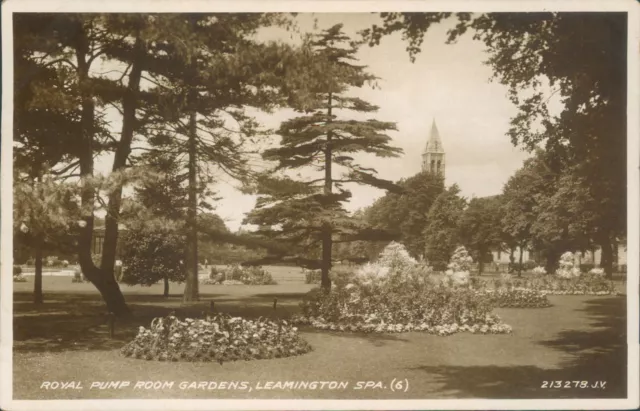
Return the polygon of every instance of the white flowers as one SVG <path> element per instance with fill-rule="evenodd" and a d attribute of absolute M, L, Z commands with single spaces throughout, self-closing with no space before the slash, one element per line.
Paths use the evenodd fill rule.
<path fill-rule="evenodd" d="M 574 267 L 574 261 L 575 257 L 572 252 L 568 251 L 563 254 L 560 258 L 559 263 L 559 267 L 556 271 L 556 275 L 561 278 L 565 278 L 566 279 L 579 277 L 581 273 L 580 272 L 579 267 Z"/>
<path fill-rule="evenodd" d="M 604 274 L 604 269 L 602 268 L 592 268 L 589 272 L 589 274 L 601 276 L 605 275 Z"/>
<path fill-rule="evenodd" d="M 381 253 L 378 259 L 378 263 L 383 266 L 394 268 L 398 268 L 408 266 L 412 266 L 418 264 L 417 260 L 410 256 L 407 250 L 402 244 L 395 242 L 390 242 Z"/>
<path fill-rule="evenodd" d="M 534 274 L 541 275 L 547 274 L 546 270 L 545 268 L 541 266 L 536 266 L 532 271 Z"/>
<path fill-rule="evenodd" d="M 470 271 L 473 261 L 472 257 L 468 253 L 464 246 L 459 246 L 454 252 L 452 256 L 448 265 L 448 269 L 454 272 Z"/>
<path fill-rule="evenodd" d="M 364 280 L 374 280 L 383 278 L 389 276 L 390 268 L 377 262 L 375 263 L 367 263 L 359 267 L 356 272 L 356 276 Z"/>
<path fill-rule="evenodd" d="M 459 286 L 467 285 L 469 284 L 470 276 L 470 272 L 468 271 L 462 271 L 454 272 L 451 270 L 447 270 L 446 275 L 447 273 L 447 277 L 451 279 L 454 285 L 461 285 Z"/>
<path fill-rule="evenodd" d="M 473 260 L 469 255 L 466 249 L 462 246 L 457 248 L 452 256 L 446 272 L 446 281 L 452 281 L 453 285 L 463 286 L 469 284 L 471 263 L 472 265 Z"/>

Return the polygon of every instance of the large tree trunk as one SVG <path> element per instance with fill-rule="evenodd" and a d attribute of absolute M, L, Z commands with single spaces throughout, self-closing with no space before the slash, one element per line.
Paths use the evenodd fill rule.
<path fill-rule="evenodd" d="M 39 304 L 43 303 L 42 277 L 43 273 L 43 252 L 44 242 L 42 234 L 38 233 L 33 242 L 35 262 L 34 285 L 33 300 L 35 304 Z M 43 194 L 41 185 L 42 179 L 42 169 L 40 168 L 41 162 L 38 162 L 35 168 L 36 179 L 35 184 L 36 191 L 40 199 L 43 200 Z M 32 221 L 34 221 L 36 217 L 32 214 Z"/>
<path fill-rule="evenodd" d="M 508 269 L 507 272 L 510 272 L 513 268 L 513 266 L 515 262 L 515 246 L 514 246 L 510 248 L 509 260 L 510 262 L 509 266 L 511 267 L 511 270 Z"/>
<path fill-rule="evenodd" d="M 107 306 L 108 311 L 119 317 L 125 317 L 131 314 L 114 276 L 114 270 L 118 231 L 118 221 L 122 192 L 122 186 L 118 187 L 109 194 L 109 201 L 105 223 L 105 234 L 100 268 L 96 267 L 91 258 L 91 252 L 94 222 L 93 205 L 96 191 L 87 182 L 93 175 L 93 149 L 95 105 L 88 84 L 89 65 L 86 59 L 88 48 L 85 35 L 79 35 L 76 52 L 78 65 L 78 78 L 80 85 L 82 106 L 81 115 L 82 139 L 78 155 L 79 159 L 81 179 L 83 183 L 81 198 L 83 209 L 83 218 L 85 225 L 81 227 L 78 239 L 78 255 L 81 269 L 86 278 L 98 289 Z M 137 99 L 141 74 L 141 65 L 144 49 L 142 41 L 137 39 L 135 45 L 136 55 L 133 60 L 128 86 L 123 98 L 123 123 L 121 137 L 116 149 L 112 171 L 117 171 L 125 168 L 133 137 Z"/>
<path fill-rule="evenodd" d="M 197 160 L 196 156 L 197 154 L 197 115 L 195 111 L 190 114 L 189 125 L 189 140 L 188 180 L 187 241 L 186 270 L 186 281 L 183 299 L 184 302 L 198 301 L 199 297 L 198 276 L 198 251 L 197 244 L 198 240 L 197 221 L 197 176 L 196 172 Z"/>
<path fill-rule="evenodd" d="M 164 290 L 163 295 L 166 299 L 169 295 L 169 280 L 168 276 L 165 275 L 164 278 Z"/>
<path fill-rule="evenodd" d="M 545 252 L 546 261 L 545 268 L 547 274 L 553 274 L 557 271 L 559 259 L 561 254 L 557 250 L 555 247 L 549 247 Z"/>
<path fill-rule="evenodd" d="M 479 251 L 478 266 L 478 275 L 482 275 L 484 271 L 484 262 L 485 250 L 481 250 Z"/>
<path fill-rule="evenodd" d="M 619 272 L 619 244 L 617 239 L 613 238 L 611 242 L 612 254 L 612 272 L 618 270 Z"/>
<path fill-rule="evenodd" d="M 33 301 L 35 304 L 39 304 L 43 303 L 42 276 L 43 274 L 43 239 L 39 236 L 35 240 L 34 244 L 35 260 L 34 288 L 33 297 Z"/>
<path fill-rule="evenodd" d="M 325 223 L 322 234 L 322 258 L 321 281 L 321 287 L 326 291 L 330 290 L 331 286 L 330 272 L 332 263 L 332 229 L 329 223 Z M 332 137 L 332 132 L 327 132 L 326 146 L 324 151 L 325 157 L 325 171 L 324 194 L 329 197 L 332 193 L 333 180 L 332 182 L 332 149 L 331 145 Z M 329 93 L 328 100 L 328 122 L 331 122 L 332 110 L 332 93 Z"/>
<path fill-rule="evenodd" d="M 518 273 L 518 277 L 521 277 L 522 273 L 523 259 L 523 247 L 521 244 L 519 247 L 519 260 Z"/>

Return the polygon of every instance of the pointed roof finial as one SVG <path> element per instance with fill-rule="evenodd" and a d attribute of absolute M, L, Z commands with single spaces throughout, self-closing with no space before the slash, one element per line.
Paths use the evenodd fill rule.
<path fill-rule="evenodd" d="M 430 134 L 425 151 L 435 153 L 444 153 L 444 151 L 437 127 L 436 125 L 435 118 L 433 120 Z"/>

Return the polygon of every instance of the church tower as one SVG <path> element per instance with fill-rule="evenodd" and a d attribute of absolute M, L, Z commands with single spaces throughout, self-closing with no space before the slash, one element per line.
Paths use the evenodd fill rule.
<path fill-rule="evenodd" d="M 422 170 L 434 173 L 439 174 L 444 178 L 445 174 L 445 154 L 436 124 L 434 118 L 432 125 L 430 135 L 425 150 L 422 155 Z"/>

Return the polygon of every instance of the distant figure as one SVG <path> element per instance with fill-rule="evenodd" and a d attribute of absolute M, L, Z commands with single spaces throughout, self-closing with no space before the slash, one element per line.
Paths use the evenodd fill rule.
<path fill-rule="evenodd" d="M 205 262 L 205 269 L 207 269 L 209 264 L 208 263 L 208 259 L 205 259 L 204 264 Z"/>
<path fill-rule="evenodd" d="M 119 282 L 121 280 L 123 268 L 122 270 L 122 262 L 121 260 L 117 260 L 115 261 L 114 274 L 117 282 L 118 281 Z"/>

